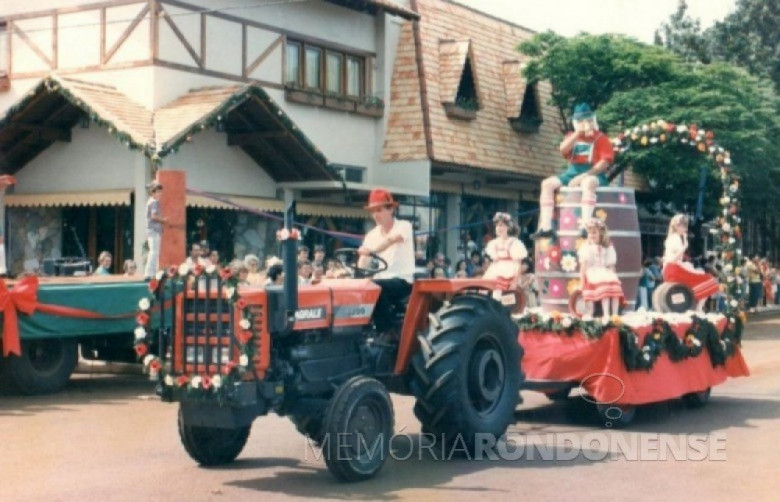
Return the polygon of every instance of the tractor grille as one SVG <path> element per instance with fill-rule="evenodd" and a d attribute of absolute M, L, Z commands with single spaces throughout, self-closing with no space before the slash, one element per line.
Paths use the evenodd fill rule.
<path fill-rule="evenodd" d="M 176 345 L 179 349 L 179 358 L 173 358 L 178 362 L 176 371 L 188 374 L 221 374 L 223 366 L 237 357 L 237 347 L 233 337 L 236 319 L 232 312 L 230 304 L 223 296 L 221 279 L 193 282 L 192 287 L 177 297 L 179 325 L 176 331 Z"/>

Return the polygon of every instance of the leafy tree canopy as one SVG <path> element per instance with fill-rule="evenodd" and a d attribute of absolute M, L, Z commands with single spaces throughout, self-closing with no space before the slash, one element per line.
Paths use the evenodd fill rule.
<path fill-rule="evenodd" d="M 549 80 L 553 88 L 552 100 L 568 116 L 574 103 L 585 101 L 598 108 L 601 129 L 616 133 L 624 129 L 659 119 L 685 124 L 696 123 L 701 127 L 715 132 L 718 143 L 731 151 L 735 166 L 743 177 L 745 211 L 766 212 L 780 196 L 780 177 L 776 166 L 779 154 L 780 105 L 770 83 L 749 75 L 744 71 L 726 64 L 688 65 L 678 56 L 660 47 L 645 45 L 624 36 L 597 36 L 584 34 L 568 39 L 546 32 L 520 45 L 519 51 L 532 58 L 523 73 L 529 81 Z M 705 158 L 691 152 L 690 147 L 669 145 L 625 154 L 625 160 L 652 182 L 654 196 L 658 199 L 675 203 L 679 207 L 694 204 L 698 190 L 699 165 Z M 713 217 L 716 204 L 711 204 L 705 216 Z M 708 194 L 708 201 L 717 201 L 717 194 Z M 717 189 L 720 183 L 709 183 L 708 187 Z"/>

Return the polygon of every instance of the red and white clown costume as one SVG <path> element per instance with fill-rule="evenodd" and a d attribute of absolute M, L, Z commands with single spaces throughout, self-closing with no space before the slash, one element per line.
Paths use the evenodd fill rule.
<path fill-rule="evenodd" d="M 688 221 L 685 215 L 679 214 L 674 216 L 670 222 L 669 231 L 665 244 L 665 250 L 663 258 L 663 268 L 662 273 L 664 282 L 683 284 L 692 290 L 694 298 L 697 302 L 697 310 L 702 311 L 706 299 L 719 292 L 719 286 L 715 278 L 703 270 L 694 268 L 691 263 L 684 260 L 688 244 L 687 239 L 687 233 Z"/>
<path fill-rule="evenodd" d="M 508 291 L 516 289 L 520 270 L 521 261 L 529 255 L 524 244 L 518 238 L 508 235 L 515 227 L 510 215 L 506 213 L 497 213 L 493 220 L 496 226 L 496 233 L 497 237 L 488 242 L 484 253 L 490 258 L 491 262 L 483 277 L 487 279 L 495 279 L 498 283 L 498 288 L 502 291 Z"/>
<path fill-rule="evenodd" d="M 592 314 L 592 307 L 595 302 L 601 302 L 604 317 L 618 313 L 618 309 L 624 298 L 621 282 L 614 270 L 617 260 L 615 248 L 610 244 L 604 245 L 608 240 L 604 235 L 606 231 L 606 225 L 600 219 L 594 218 L 588 222 L 587 228 L 589 233 L 588 241 L 579 248 L 578 255 L 581 277 L 582 299 L 587 302 Z M 598 237 L 596 242 L 591 238 L 592 232 L 598 232 Z"/>

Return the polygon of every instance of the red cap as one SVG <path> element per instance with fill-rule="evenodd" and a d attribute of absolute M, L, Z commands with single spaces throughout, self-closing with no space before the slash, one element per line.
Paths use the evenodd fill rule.
<path fill-rule="evenodd" d="M 368 204 L 363 208 L 370 210 L 379 207 L 390 206 L 397 207 L 399 203 L 395 201 L 391 193 L 384 189 L 375 189 L 371 191 L 368 200 Z"/>

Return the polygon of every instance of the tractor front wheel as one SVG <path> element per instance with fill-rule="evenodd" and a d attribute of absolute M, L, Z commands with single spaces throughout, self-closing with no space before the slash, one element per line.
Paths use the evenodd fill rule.
<path fill-rule="evenodd" d="M 340 386 L 330 400 L 324 419 L 324 431 L 323 448 L 326 465 L 332 474 L 341 481 L 352 482 L 365 480 L 375 476 L 383 466 L 390 453 L 390 443 L 394 429 L 394 418 L 392 402 L 386 388 L 375 379 L 363 375 L 352 378 Z"/>
<path fill-rule="evenodd" d="M 441 439 L 455 450 L 475 451 L 479 435 L 489 435 L 496 439 L 504 434 L 509 424 L 513 422 L 522 378 L 521 365 L 522 349 L 517 341 L 518 329 L 501 306 L 490 298 L 482 295 L 464 295 L 455 298 L 432 317 L 428 333 L 419 337 L 421 348 L 413 358 L 410 379 L 410 386 L 417 400 L 414 410 L 424 429 Z"/>
<path fill-rule="evenodd" d="M 180 408 L 178 418 L 178 428 L 181 441 L 185 449 L 191 458 L 203 466 L 215 466 L 230 463 L 241 453 L 249 437 L 251 425 L 232 429 L 217 428 L 187 425 L 184 421 L 183 414 Z"/>

